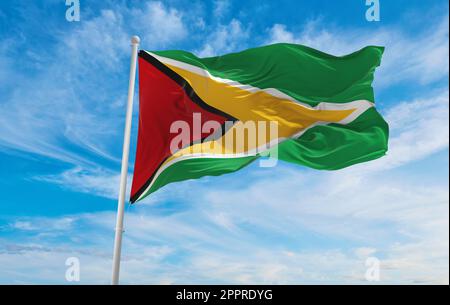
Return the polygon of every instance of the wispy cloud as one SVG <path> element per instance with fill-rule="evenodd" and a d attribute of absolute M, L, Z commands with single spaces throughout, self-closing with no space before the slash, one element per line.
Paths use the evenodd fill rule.
<path fill-rule="evenodd" d="M 98 167 L 92 169 L 88 167 L 87 169 L 78 166 L 57 174 L 42 176 L 35 176 L 34 179 L 40 181 L 56 184 L 63 188 L 66 188 L 78 192 L 87 193 L 111 199 L 117 199 L 118 195 L 118 189 L 120 178 L 120 176 L 118 172 Z M 130 176 L 127 184 L 129 193 L 131 178 Z"/>
<path fill-rule="evenodd" d="M 132 27 L 146 34 L 147 45 L 155 47 L 169 44 L 185 37 L 187 30 L 180 12 L 159 2 L 150 2 L 141 8 L 129 9 L 125 6 L 102 10 L 98 16 L 85 20 L 68 32 L 54 34 L 58 39 L 52 55 L 43 57 L 45 68 L 29 76 L 21 76 L 15 87 L 0 104 L 2 115 L 0 119 L 0 145 L 10 149 L 15 149 L 46 156 L 78 166 L 95 166 L 99 161 L 106 160 L 118 163 L 120 156 L 119 142 L 123 128 L 123 104 L 126 94 L 126 77 L 128 70 L 129 36 L 132 28 L 124 21 L 133 18 Z M 19 79 L 8 60 L 13 54 L 6 53 L 10 48 L 1 48 L 1 65 L 5 70 L 0 73 Z M 41 50 L 34 50 L 34 56 L 40 56 L 40 52 L 48 52 L 49 48 Z"/>
<path fill-rule="evenodd" d="M 214 2 L 214 6 L 213 13 L 214 17 L 218 18 L 222 18 L 230 9 L 231 8 L 231 4 L 230 0 L 215 0 Z"/>
<path fill-rule="evenodd" d="M 161 2 L 147 2 L 142 9 L 132 9 L 131 13 L 133 21 L 135 20 L 133 27 L 137 33 L 142 33 L 141 35 L 146 45 L 154 47 L 164 47 L 185 38 L 188 33 L 188 29 L 183 20 L 183 13 L 174 8 L 168 7 Z"/>
<path fill-rule="evenodd" d="M 196 52 L 198 56 L 202 57 L 206 57 L 223 54 L 235 51 L 244 49 L 250 32 L 248 28 L 244 27 L 240 21 L 236 19 L 232 19 L 228 24 L 222 24 L 218 25 L 216 30 L 212 32 L 206 40 L 207 42 Z"/>
<path fill-rule="evenodd" d="M 20 85 L 15 88 L 8 99 L 0 104 L 3 115 L 0 120 L 0 143 L 4 146 L 46 156 L 74 164 L 88 164 L 93 162 L 87 155 L 82 156 L 76 148 L 95 155 L 113 158 L 104 145 L 116 136 L 118 123 L 117 117 L 111 117 L 100 120 L 101 115 L 111 109 L 111 103 L 105 95 L 105 91 L 110 90 L 111 86 L 96 86 L 92 83 L 87 83 L 86 79 L 101 81 L 100 77 L 91 77 L 95 74 L 105 76 L 119 69 L 126 43 L 124 32 L 120 30 L 120 18 L 111 11 L 103 11 L 100 16 L 90 21 L 84 22 L 82 27 L 67 35 L 61 37 L 61 42 L 56 48 L 55 58 L 48 63 L 46 69 L 35 76 L 21 80 Z"/>
<path fill-rule="evenodd" d="M 377 164 L 373 163 L 372 168 L 380 169 L 394 167 L 423 158 L 432 154 L 448 148 L 449 142 L 449 130 L 444 126 L 449 126 L 449 92 L 445 89 L 434 94 L 436 95 L 427 94 L 412 101 L 408 102 L 402 102 L 388 110 L 385 117 L 390 125 L 392 135 L 390 139 L 390 150 L 386 158 L 382 159 Z"/>
<path fill-rule="evenodd" d="M 448 283 L 448 190 L 445 185 L 435 186 L 411 181 L 385 178 L 382 182 L 373 172 L 354 180 L 344 172 L 331 176 L 311 171 L 295 171 L 287 167 L 280 173 L 273 173 L 268 177 L 260 176 L 242 190 L 242 185 L 216 189 L 204 183 L 184 191 L 182 205 L 171 208 L 171 200 L 149 206 L 140 205 L 129 208 L 125 220 L 124 260 L 122 278 L 125 283 L 364 283 L 365 261 L 368 256 L 376 256 L 381 260 L 382 283 Z M 31 270 L 39 257 L 41 267 L 52 271 L 46 275 L 38 274 L 41 282 L 62 282 L 64 258 L 75 255 L 82 260 L 82 283 L 105 283 L 109 280 L 111 264 L 110 252 L 115 216 L 113 212 L 99 212 L 52 219 L 32 218 L 14 220 L 8 227 L 27 233 L 13 242 L 6 243 L 0 254 L 1 266 L 11 266 L 21 260 L 22 270 Z M 59 236 L 70 236 L 72 241 L 54 243 L 52 236 L 40 235 L 42 226 L 58 229 Z M 9 279 L 17 269 L 5 267 L 1 275 Z M 33 282 L 37 278 L 27 274 L 14 277 Z M 231 186 L 233 178 L 228 177 L 222 184 Z M 186 195 L 193 192 L 198 195 L 194 198 Z"/>

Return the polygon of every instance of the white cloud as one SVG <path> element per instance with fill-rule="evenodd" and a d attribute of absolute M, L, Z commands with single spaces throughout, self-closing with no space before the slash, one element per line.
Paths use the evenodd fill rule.
<path fill-rule="evenodd" d="M 14 40 L 4 40 L 6 48 L 0 48 L 0 67 L 10 70 L 0 72 L 0 78 L 7 74 L 9 79 L 15 78 L 14 85 L 0 104 L 0 147 L 38 154 L 82 167 L 95 168 L 100 160 L 119 164 L 121 151 L 117 143 L 122 140 L 124 109 L 118 101 L 126 99 L 130 32 L 135 30 L 146 34 L 144 45 L 156 47 L 168 45 L 185 37 L 187 30 L 180 12 L 159 2 L 149 2 L 141 9 L 130 9 L 125 6 L 118 6 L 100 11 L 99 15 L 82 21 L 78 26 L 67 32 L 53 32 L 58 41 L 50 50 L 54 50 L 54 54 L 48 54 L 49 49 L 33 49 L 32 53 L 28 52 L 31 63 L 36 58 L 44 58 L 38 63 L 46 68 L 38 69 L 34 75 L 17 75 L 9 61 L 10 56 L 15 56 L 9 51 L 16 48 Z M 134 19 L 131 25 L 123 20 Z"/>
<path fill-rule="evenodd" d="M 218 18 L 222 18 L 229 10 L 231 6 L 231 4 L 229 0 L 215 0 L 214 2 L 214 6 L 213 13 L 214 17 Z"/>
<path fill-rule="evenodd" d="M 161 2 L 148 2 L 143 10 L 137 9 L 132 10 L 132 19 L 137 21 L 137 26 L 134 27 L 136 31 L 143 33 L 143 41 L 144 45 L 157 46 L 164 46 L 168 44 L 172 44 L 175 42 L 185 38 L 188 32 L 187 28 L 183 21 L 183 17 L 181 12 L 174 8 L 169 8 Z"/>
<path fill-rule="evenodd" d="M 97 86 L 103 82 L 102 76 L 113 75 L 119 71 L 127 48 L 127 38 L 121 26 L 121 17 L 110 10 L 104 10 L 99 17 L 83 22 L 82 26 L 60 38 L 60 42 L 55 48 L 56 54 L 36 76 L 24 77 L 8 96 L 8 100 L 3 100 L 0 107 L 3 114 L 0 119 L 0 145 L 11 148 L 42 155 L 74 164 L 93 164 L 88 154 L 117 161 L 116 157 L 111 155 L 108 145 L 116 137 L 120 122 L 119 115 L 105 117 L 104 113 L 110 112 L 110 102 L 106 96 L 108 91 L 113 95 L 120 91 L 109 85 Z M 71 144 L 87 153 L 82 157 L 73 147 L 69 149 Z"/>
<path fill-rule="evenodd" d="M 365 283 L 365 261 L 368 256 L 378 257 L 381 262 L 381 283 L 448 283 L 448 188 L 394 179 L 381 180 L 370 173 L 349 187 L 342 188 L 339 182 L 348 178 L 344 172 L 332 177 L 314 171 L 302 172 L 286 169 L 290 174 L 275 172 L 269 177 L 258 179 L 245 189 L 234 187 L 213 189 L 205 183 L 184 191 L 183 209 L 172 209 L 169 201 L 159 206 L 136 205 L 125 215 L 124 257 L 121 276 L 124 283 L 258 283 L 262 284 L 299 283 Z M 82 283 L 105 283 L 109 280 L 111 264 L 111 247 L 115 217 L 114 212 L 99 212 L 63 217 L 71 222 L 54 219 L 31 218 L 14 220 L 10 228 L 33 233 L 28 238 L 3 244 L 7 247 L 0 250 L 0 263 L 4 266 L 0 280 L 4 282 L 11 278 L 27 282 L 61 283 L 65 258 L 72 256 L 80 257 L 82 264 Z M 54 244 L 51 237 L 39 233 L 43 227 L 57 228 L 58 236 L 70 236 L 71 242 Z M 47 270 L 45 274 L 31 272 L 36 266 L 38 258 L 40 262 L 39 270 Z M 20 261 L 20 268 L 10 268 Z M 194 198 L 187 195 L 193 192 L 198 195 Z M 223 184 L 227 185 L 235 178 L 231 178 Z"/>
<path fill-rule="evenodd" d="M 239 50 L 245 49 L 246 41 L 249 36 L 249 29 L 244 27 L 238 19 L 232 19 L 229 24 L 225 25 L 218 25 L 217 30 L 213 31 L 206 40 L 208 41 L 196 52 L 199 57 L 208 57 L 227 53 Z"/>
<path fill-rule="evenodd" d="M 444 90 L 435 96 L 428 96 L 417 99 L 411 102 L 404 102 L 388 110 L 385 118 L 389 122 L 393 135 L 390 140 L 390 151 L 387 157 L 380 163 L 385 163 L 385 166 L 396 166 L 425 157 L 448 147 L 449 143 L 449 131 L 447 127 L 449 126 L 449 104 L 448 91 Z"/>
<path fill-rule="evenodd" d="M 118 199 L 118 193 L 120 177 L 120 173 L 100 168 L 85 169 L 78 166 L 55 175 L 39 176 L 34 177 L 35 180 L 47 182 L 59 185 L 64 188 L 70 189 L 79 192 L 93 194 L 107 198 L 114 199 Z M 127 185 L 129 194 L 130 187 L 131 176 L 129 176 Z"/>
<path fill-rule="evenodd" d="M 376 253 L 376 249 L 368 247 L 360 247 L 362 248 L 358 248 L 354 251 L 356 256 L 362 259 L 365 259 L 375 254 Z"/>
<path fill-rule="evenodd" d="M 270 30 L 270 37 L 268 43 L 301 43 L 301 39 L 299 39 L 295 38 L 293 33 L 287 30 L 286 26 L 282 24 L 274 24 Z"/>
<path fill-rule="evenodd" d="M 64 231 L 74 228 L 72 226 L 75 221 L 75 218 L 69 217 L 62 217 L 57 219 L 39 218 L 34 218 L 22 220 L 17 220 L 11 224 L 11 229 L 14 229 L 28 231 L 35 231 L 39 233 L 45 232 Z"/>

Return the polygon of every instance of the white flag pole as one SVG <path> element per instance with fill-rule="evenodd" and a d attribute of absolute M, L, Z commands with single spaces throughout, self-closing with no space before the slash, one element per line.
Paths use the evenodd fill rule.
<path fill-rule="evenodd" d="M 132 116 L 134 91 L 135 83 L 136 70 L 137 52 L 140 39 L 137 35 L 131 38 L 131 44 L 132 50 L 130 70 L 128 94 L 126 117 L 125 126 L 123 148 L 121 168 L 120 184 L 118 202 L 117 218 L 116 220 L 115 235 L 113 259 L 112 276 L 112 284 L 116 286 L 119 282 L 119 277 L 121 253 L 123 226 L 124 213 L 126 188 L 128 169 L 129 152 Z"/>

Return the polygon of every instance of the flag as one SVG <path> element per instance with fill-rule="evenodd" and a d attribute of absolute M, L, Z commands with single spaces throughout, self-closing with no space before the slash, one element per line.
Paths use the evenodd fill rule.
<path fill-rule="evenodd" d="M 239 170 L 262 156 L 274 156 L 279 160 L 323 170 L 335 170 L 381 157 L 387 152 L 388 126 L 375 108 L 372 84 L 375 70 L 380 64 L 384 47 L 369 46 L 349 55 L 336 57 L 305 46 L 283 43 L 260 47 L 216 57 L 200 58 L 186 51 L 139 51 L 139 123 L 137 147 L 130 201 L 134 202 L 141 199 L 172 182 L 209 176 L 215 176 Z M 257 133 L 250 136 L 241 130 L 250 122 L 257 122 Z M 189 133 L 189 141 L 183 141 L 181 135 L 187 129 Z M 232 149 L 225 145 L 231 137 Z M 260 122 L 268 124 L 259 129 Z M 271 125 L 276 132 L 271 132 Z"/>

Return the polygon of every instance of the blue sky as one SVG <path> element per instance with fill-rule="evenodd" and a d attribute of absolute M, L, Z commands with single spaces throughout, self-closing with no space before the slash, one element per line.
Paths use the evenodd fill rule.
<path fill-rule="evenodd" d="M 374 84 L 378 110 L 385 116 L 391 127 L 390 150 L 385 158 L 336 172 L 325 172 L 279 163 L 276 168 L 264 169 L 255 165 L 233 174 L 173 184 L 157 192 L 141 203 L 126 208 L 121 280 L 125 283 L 367 283 L 364 277 L 366 257 L 375 256 L 381 261 L 381 283 L 448 283 L 449 235 L 448 144 L 449 140 L 448 57 L 448 1 L 380 0 L 381 19 L 378 23 L 365 20 L 365 1 L 244 1 L 151 1 L 81 1 L 81 21 L 68 23 L 65 17 L 66 7 L 63 0 L 23 1 L 2 0 L 0 4 L 0 203 L 0 283 L 64 283 L 67 257 L 79 257 L 81 265 L 81 283 L 109 283 L 129 65 L 129 36 L 140 34 L 143 50 L 184 49 L 203 56 L 217 55 L 276 42 L 300 43 L 337 55 L 347 54 L 369 44 L 384 45 L 386 50 Z M 130 179 L 137 136 L 137 101 L 132 126 Z"/>

